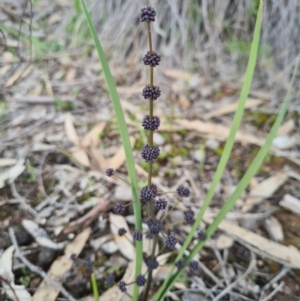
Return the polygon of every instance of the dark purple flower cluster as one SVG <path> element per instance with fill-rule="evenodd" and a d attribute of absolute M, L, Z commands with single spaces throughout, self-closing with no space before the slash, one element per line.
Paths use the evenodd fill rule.
<path fill-rule="evenodd" d="M 103 221 L 104 220 L 108 218 L 108 213 L 103 213 L 102 216 Z"/>
<path fill-rule="evenodd" d="M 149 239 L 153 239 L 153 234 L 150 232 L 149 232 L 146 234 L 146 238 Z"/>
<path fill-rule="evenodd" d="M 159 117 L 155 116 L 154 115 L 151 119 L 148 114 L 143 118 L 142 125 L 145 130 L 151 130 L 153 131 L 158 129 L 160 125 L 160 121 Z"/>
<path fill-rule="evenodd" d="M 118 231 L 118 235 L 121 236 L 122 236 L 127 233 L 127 230 L 124 228 L 119 228 Z"/>
<path fill-rule="evenodd" d="M 108 276 L 106 280 L 106 285 L 109 287 L 114 285 L 115 281 L 115 276 L 112 274 L 108 275 Z"/>
<path fill-rule="evenodd" d="M 153 235 L 159 234 L 159 233 L 163 228 L 163 224 L 162 222 L 158 220 L 154 223 L 151 218 L 148 218 L 146 222 L 147 225 L 150 231 Z"/>
<path fill-rule="evenodd" d="M 157 258 L 152 258 L 146 254 L 144 257 L 144 261 L 149 270 L 153 270 L 158 268 L 159 265 L 156 259 Z"/>
<path fill-rule="evenodd" d="M 175 234 L 180 235 L 181 233 L 181 232 L 178 226 L 175 225 L 172 229 L 171 231 Z"/>
<path fill-rule="evenodd" d="M 85 264 L 84 265 L 86 270 L 88 271 L 92 271 L 93 265 L 93 261 L 91 259 L 87 259 L 86 261 L 85 259 Z"/>
<path fill-rule="evenodd" d="M 116 213 L 120 213 L 124 212 L 125 208 L 125 206 L 123 204 L 117 203 L 114 208 L 114 210 Z"/>
<path fill-rule="evenodd" d="M 134 241 L 142 241 L 142 237 L 143 237 L 142 231 L 138 230 L 134 230 L 133 234 L 132 234 Z"/>
<path fill-rule="evenodd" d="M 70 259 L 73 261 L 75 261 L 77 257 L 78 256 L 74 253 L 73 252 L 70 256 Z"/>
<path fill-rule="evenodd" d="M 114 169 L 112 168 L 108 168 L 106 171 L 106 175 L 109 177 L 111 177 L 114 173 Z"/>
<path fill-rule="evenodd" d="M 167 205 L 167 201 L 163 198 L 159 198 L 159 199 L 155 201 L 154 206 L 157 210 L 162 210 L 166 209 Z"/>
<path fill-rule="evenodd" d="M 159 156 L 160 152 L 160 150 L 158 146 L 156 146 L 150 147 L 148 144 L 144 146 L 141 153 L 142 158 L 147 162 L 155 160 Z"/>
<path fill-rule="evenodd" d="M 127 290 L 127 286 L 126 288 L 127 285 L 125 281 L 121 281 L 118 283 L 118 287 L 121 292 L 126 292 Z"/>
<path fill-rule="evenodd" d="M 192 272 L 194 272 L 198 270 L 199 268 L 199 262 L 195 260 L 193 260 L 189 263 L 189 267 Z"/>
<path fill-rule="evenodd" d="M 150 65 L 148 66 L 154 67 L 158 66 L 160 61 L 161 61 L 161 57 L 155 52 L 151 51 L 153 52 L 148 51 L 143 58 L 143 61 L 145 65 Z"/>
<path fill-rule="evenodd" d="M 194 216 L 195 214 L 193 210 L 190 209 L 184 213 L 184 218 L 185 224 L 193 224 L 194 220 Z"/>
<path fill-rule="evenodd" d="M 184 259 L 181 259 L 177 261 L 176 260 L 175 265 L 177 268 L 179 270 L 183 268 L 184 268 L 185 262 L 184 264 Z"/>
<path fill-rule="evenodd" d="M 199 230 L 197 234 L 197 238 L 201 241 L 205 240 L 206 238 L 206 236 L 204 232 L 205 231 Z"/>
<path fill-rule="evenodd" d="M 154 22 L 155 20 L 156 12 L 154 8 L 150 6 L 145 6 L 141 9 L 140 16 L 140 21 L 143 22 Z"/>
<path fill-rule="evenodd" d="M 159 87 L 157 86 L 150 87 L 150 85 L 147 85 L 143 90 L 142 94 L 145 100 L 146 99 L 157 100 L 160 95 L 161 95 L 161 91 Z"/>
<path fill-rule="evenodd" d="M 177 194 L 181 197 L 188 197 L 190 194 L 190 190 L 187 188 L 183 186 L 179 186 L 177 189 Z"/>
<path fill-rule="evenodd" d="M 140 287 L 145 285 L 146 283 L 146 279 L 144 275 L 138 275 L 136 278 L 136 282 L 137 286 L 138 286 Z"/>
<path fill-rule="evenodd" d="M 170 249 L 174 249 L 177 242 L 177 240 L 174 236 L 168 235 L 166 238 L 165 243 L 167 248 Z"/>
<path fill-rule="evenodd" d="M 148 186 L 143 187 L 140 192 L 140 199 L 143 204 L 145 204 L 151 200 L 151 199 L 156 197 L 157 191 L 157 186 L 155 184 L 151 184 L 151 186 L 149 190 Z"/>

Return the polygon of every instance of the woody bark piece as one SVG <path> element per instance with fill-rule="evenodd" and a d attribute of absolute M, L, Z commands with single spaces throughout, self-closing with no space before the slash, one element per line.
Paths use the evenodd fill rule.
<path fill-rule="evenodd" d="M 72 242 L 66 247 L 64 256 L 61 256 L 54 261 L 49 270 L 47 274 L 49 277 L 57 281 L 57 282 L 61 282 L 62 275 L 68 271 L 72 267 L 72 262 L 70 259 L 70 255 L 74 253 L 76 254 L 80 254 L 86 243 L 89 237 L 91 232 L 91 228 L 85 228 L 81 233 L 77 235 L 73 242 Z M 60 292 L 60 291 L 52 286 L 45 280 L 43 280 L 39 287 L 33 296 L 31 301 L 55 301 Z"/>

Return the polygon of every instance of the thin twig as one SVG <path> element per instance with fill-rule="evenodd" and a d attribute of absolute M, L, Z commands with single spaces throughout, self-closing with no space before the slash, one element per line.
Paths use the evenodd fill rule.
<path fill-rule="evenodd" d="M 224 290 L 215 298 L 214 297 L 213 301 L 217 301 L 222 300 L 223 297 L 231 292 L 232 289 L 238 284 L 240 280 L 245 279 L 253 270 L 256 266 L 256 261 L 254 253 L 252 253 L 252 259 L 250 264 L 248 268 L 244 274 L 235 281 L 232 283 Z"/>
<path fill-rule="evenodd" d="M 218 249 L 216 247 L 214 241 L 212 244 L 214 252 L 218 260 L 221 267 L 221 271 L 223 276 L 223 278 L 225 282 L 227 287 L 230 285 L 230 278 L 226 270 L 225 263 L 224 263 L 220 253 Z M 230 301 L 232 301 L 232 295 L 229 295 Z"/>
<path fill-rule="evenodd" d="M 40 268 L 34 265 L 25 258 L 21 252 L 18 244 L 16 238 L 13 228 L 9 228 L 9 233 L 10 239 L 15 249 L 16 256 L 21 260 L 30 271 L 39 276 L 50 284 L 62 293 L 63 296 L 72 301 L 76 301 L 76 299 L 59 283 L 51 278 Z"/>
<path fill-rule="evenodd" d="M 218 249 L 216 248 L 215 243 L 214 241 L 212 244 L 212 247 L 217 258 L 219 262 L 221 269 L 222 275 L 227 287 L 230 285 L 230 281 L 229 276 L 226 270 L 225 264 Z"/>
<path fill-rule="evenodd" d="M 0 275 L 0 280 L 2 281 L 7 285 L 8 285 L 12 292 L 16 300 L 16 301 L 20 301 L 13 287 L 10 282 L 11 281 L 9 281 Z"/>
<path fill-rule="evenodd" d="M 271 299 L 272 297 L 276 295 L 278 291 L 280 291 L 284 284 L 284 282 L 281 282 L 280 285 L 277 286 L 267 297 L 262 300 L 263 301 L 267 301 Z"/>
<path fill-rule="evenodd" d="M 264 297 L 264 293 L 275 283 L 277 282 L 287 274 L 290 270 L 290 268 L 286 267 L 284 267 L 280 272 L 265 285 L 261 290 L 260 298 L 259 301 L 262 301 Z"/>
<path fill-rule="evenodd" d="M 25 210 L 33 216 L 37 216 L 38 215 L 36 211 L 27 204 L 25 199 L 18 193 L 14 182 L 11 182 L 10 185 L 11 190 L 12 194 L 19 202 L 24 209 Z"/>
<path fill-rule="evenodd" d="M 204 273 L 208 276 L 220 287 L 224 287 L 223 283 L 220 280 L 220 279 L 213 274 L 201 261 L 199 261 L 199 265 L 200 269 L 202 269 Z"/>

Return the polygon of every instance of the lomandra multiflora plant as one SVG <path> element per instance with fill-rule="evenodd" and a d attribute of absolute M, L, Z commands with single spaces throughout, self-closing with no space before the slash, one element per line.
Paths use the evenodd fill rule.
<path fill-rule="evenodd" d="M 159 254 L 173 250 L 177 258 L 171 263 L 169 271 L 162 284 L 157 288 L 152 300 L 159 301 L 163 299 L 185 267 L 189 268 L 193 274 L 199 267 L 199 262 L 194 258 L 199 258 L 199 254 L 205 243 L 215 232 L 221 222 L 237 201 L 259 169 L 283 120 L 288 107 L 293 83 L 298 65 L 296 61 L 293 74 L 289 88 L 276 119 L 264 143 L 238 184 L 235 189 L 225 202 L 223 206 L 204 232 L 198 228 L 206 210 L 211 203 L 215 190 L 221 179 L 232 150 L 237 132 L 240 125 L 253 78 L 257 58 L 262 20 L 262 0 L 259 5 L 247 69 L 245 74 L 237 108 L 233 118 L 232 125 L 213 179 L 197 215 L 190 209 L 185 210 L 183 223 L 192 225 L 184 241 L 178 241 L 179 228 L 167 223 L 169 214 L 173 209 L 157 188 L 152 182 L 152 171 L 153 163 L 159 156 L 159 148 L 153 144 L 153 132 L 159 129 L 160 123 L 159 117 L 154 115 L 154 103 L 159 100 L 161 92 L 159 87 L 154 85 L 154 69 L 159 67 L 161 57 L 152 49 L 151 22 L 155 21 L 156 14 L 155 9 L 149 6 L 143 7 L 140 14 L 140 21 L 145 24 L 148 34 L 149 48 L 143 58 L 143 62 L 149 70 L 150 80 L 143 90 L 142 94 L 145 99 L 149 99 L 149 114 L 143 118 L 142 125 L 148 133 L 148 143 L 142 149 L 141 156 L 149 165 L 148 185 L 139 189 L 136 174 L 134 160 L 128 132 L 122 108 L 115 84 L 104 53 L 86 6 L 84 0 L 80 0 L 100 60 L 110 96 L 117 119 L 120 134 L 126 157 L 126 163 L 132 191 L 132 203 L 135 219 L 135 228 L 132 232 L 136 251 L 135 266 L 135 281 L 131 283 L 120 281 L 117 285 L 121 292 L 128 293 L 128 286 L 134 284 L 132 301 L 142 300 L 143 301 L 150 300 L 153 269 L 157 269 L 159 265 L 155 251 L 158 245 L 160 250 Z M 180 186 L 176 190 L 178 200 L 176 204 L 191 194 L 187 187 Z M 146 239 L 152 239 L 152 253 L 142 255 L 142 242 Z M 115 211 L 121 214 L 125 211 L 125 206 L 121 204 L 116 204 Z M 115 284 L 114 274 L 107 278 L 106 285 L 110 286 Z M 92 278 L 95 301 L 98 301 L 95 279 Z M 116 176 L 114 169 L 107 169 L 107 176 Z M 126 236 L 126 230 L 122 228 L 117 231 L 120 236 Z M 148 269 L 146 273 L 142 274 L 142 259 Z M 196 242 L 193 247 L 189 252 L 188 248 L 196 236 Z M 142 230 L 142 220 L 148 229 Z M 139 288 L 143 288 L 143 294 L 139 297 Z M 180 246 L 179 252 L 175 251 Z"/>
<path fill-rule="evenodd" d="M 149 113 L 145 115 L 142 121 L 142 126 L 148 134 L 148 143 L 142 147 L 141 158 L 149 164 L 148 173 L 148 184 L 140 189 L 139 201 L 142 207 L 144 214 L 142 218 L 149 229 L 143 232 L 139 229 L 135 229 L 132 234 L 134 241 L 141 241 L 144 239 L 151 239 L 152 243 L 152 252 L 149 254 L 143 253 L 143 260 L 148 270 L 146 274 L 136 275 L 135 284 L 140 287 L 144 287 L 142 301 L 149 300 L 149 292 L 151 287 L 153 270 L 158 269 L 158 264 L 156 251 L 159 244 L 160 253 L 172 251 L 176 249 L 178 228 L 179 224 L 192 224 L 194 221 L 194 212 L 190 209 L 184 213 L 184 219 L 180 222 L 170 225 L 167 223 L 168 217 L 168 212 L 172 211 L 175 207 L 170 207 L 166 199 L 161 197 L 156 185 L 152 183 L 153 169 L 153 163 L 159 157 L 160 151 L 159 147 L 154 145 L 153 138 L 154 131 L 158 130 L 160 125 L 160 118 L 154 115 L 154 103 L 159 100 L 161 93 L 160 87 L 154 84 L 154 69 L 158 67 L 161 60 L 160 55 L 153 50 L 151 26 L 151 22 L 155 22 L 156 12 L 152 6 L 146 6 L 141 9 L 140 16 L 140 21 L 145 23 L 148 36 L 148 44 L 149 48 L 143 58 L 143 63 L 149 70 L 149 82 L 144 88 L 141 94 L 147 100 L 149 100 Z M 190 191 L 187 187 L 179 186 L 175 192 L 178 198 L 177 204 L 183 197 L 189 197 Z M 119 291 L 127 292 L 127 286 L 131 284 L 121 280 L 118 284 Z M 125 209 L 124 205 L 117 203 L 114 209 L 116 213 L 122 213 Z M 197 261 L 192 261 L 189 266 L 191 271 L 196 271 L 199 265 Z M 180 269 L 184 268 L 184 262 L 182 259 L 176 262 L 176 267 Z M 117 233 L 121 236 L 126 235 L 126 229 L 120 228 Z M 114 170 L 110 168 L 105 172 L 110 177 L 114 175 Z M 109 285 L 113 284 L 109 279 Z M 201 237 L 205 237 L 202 232 Z M 163 213 L 158 214 L 159 210 Z"/>

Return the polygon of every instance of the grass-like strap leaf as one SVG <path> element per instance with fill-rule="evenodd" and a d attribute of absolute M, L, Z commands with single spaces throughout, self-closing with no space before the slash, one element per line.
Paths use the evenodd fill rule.
<path fill-rule="evenodd" d="M 214 233 L 219 225 L 234 205 L 236 201 L 241 195 L 245 189 L 248 185 L 250 181 L 257 172 L 261 166 L 267 154 L 280 126 L 281 125 L 288 107 L 289 102 L 291 94 L 291 90 L 293 85 L 296 73 L 298 66 L 298 60 L 295 65 L 293 75 L 291 80 L 290 85 L 283 103 L 281 107 L 280 111 L 270 132 L 267 137 L 265 142 L 257 154 L 249 167 L 235 190 L 224 204 L 219 213 L 214 220 L 207 229 L 206 234 L 206 240 Z M 193 258 L 200 252 L 204 245 L 205 241 L 200 241 L 193 249 L 188 257 L 186 258 L 185 263 L 186 264 L 190 263 Z M 159 298 L 155 297 L 154 300 L 162 300 L 163 297 L 167 290 L 171 288 L 176 279 L 182 271 L 177 271 L 171 278 L 168 283 L 165 290 Z"/>
<path fill-rule="evenodd" d="M 204 200 L 204 202 L 200 210 L 189 234 L 179 252 L 176 261 L 181 258 L 194 236 L 206 210 L 210 204 L 216 188 L 222 176 L 231 153 L 232 148 L 234 144 L 236 134 L 240 125 L 242 118 L 246 101 L 249 93 L 256 64 L 259 44 L 262 19 L 262 0 L 258 10 L 256 21 L 253 39 L 251 47 L 249 59 L 244 81 L 241 92 L 236 112 L 232 123 L 230 132 L 227 140 L 215 174 L 209 190 Z M 173 264 L 163 284 L 153 299 L 158 300 L 162 300 L 162 298 L 170 287 L 170 279 L 175 268 Z"/>
<path fill-rule="evenodd" d="M 101 64 L 107 86 L 113 106 L 115 114 L 117 118 L 118 126 L 124 149 L 125 153 L 128 173 L 132 186 L 133 208 L 134 208 L 135 224 L 136 229 L 140 230 L 142 229 L 141 210 L 141 206 L 139 200 L 139 195 L 138 190 L 134 187 L 138 187 L 137 176 L 136 177 L 135 165 L 131 146 L 127 127 L 122 107 L 120 101 L 116 86 L 103 50 L 85 3 L 84 0 L 80 0 L 85 16 L 92 38 L 98 54 L 99 59 Z M 142 260 L 143 259 L 142 252 L 142 242 L 138 241 L 136 243 L 136 268 L 135 272 L 136 276 L 141 274 Z M 139 288 L 135 285 L 133 295 L 133 300 L 138 300 Z"/>

